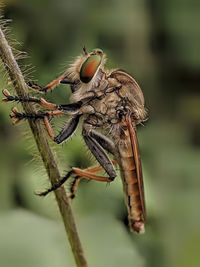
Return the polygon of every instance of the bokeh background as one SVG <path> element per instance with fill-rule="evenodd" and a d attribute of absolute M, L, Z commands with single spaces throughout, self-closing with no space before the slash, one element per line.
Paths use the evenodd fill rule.
<path fill-rule="evenodd" d="M 149 121 L 138 128 L 138 133 L 143 165 L 148 219 L 145 234 L 139 236 L 128 232 L 125 206 L 123 200 L 123 193 L 120 178 L 108 186 L 104 184 L 92 182 L 82 182 L 76 198 L 72 203 L 80 234 L 90 266 L 100 267 L 105 266 L 114 267 L 195 267 L 200 266 L 200 214 L 199 210 L 200 198 L 200 29 L 200 2 L 196 0 L 111 0 L 107 1 L 103 0 L 12 0 L 4 2 L 3 14 L 5 18 L 12 19 L 10 26 L 12 38 L 16 40 L 13 46 L 27 52 L 29 57 L 19 63 L 24 66 L 27 79 L 34 79 L 44 85 L 61 73 L 85 45 L 89 51 L 94 48 L 102 48 L 108 56 L 107 67 L 112 68 L 118 67 L 126 70 L 133 75 L 142 87 L 146 100 L 146 105 L 149 110 Z M 0 266 L 9 267 L 14 266 L 25 267 L 46 267 L 75 266 L 71 252 L 66 241 L 65 234 L 57 209 L 53 194 L 43 199 L 34 195 L 34 191 L 39 191 L 50 186 L 37 153 L 26 122 L 14 127 L 8 117 L 13 104 L 0 103 Z M 64 145 L 53 147 L 57 152 L 60 169 L 62 173 L 71 166 L 85 167 L 94 163 L 81 138 L 80 127 L 77 134 Z M 69 103 L 70 89 L 63 85 L 48 95 L 48 99 L 57 103 Z M 3 69 L 0 78 L 1 88 L 9 88 Z M 35 66 L 34 72 L 28 65 Z M 60 127 L 61 121 L 54 125 Z"/>

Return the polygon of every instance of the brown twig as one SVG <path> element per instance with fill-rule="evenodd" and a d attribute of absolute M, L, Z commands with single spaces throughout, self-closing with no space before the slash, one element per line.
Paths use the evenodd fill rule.
<path fill-rule="evenodd" d="M 77 267 L 86 267 L 88 266 L 85 258 L 80 240 L 78 235 L 74 218 L 72 210 L 70 204 L 63 187 L 61 187 L 54 192 L 59 208 L 67 234 L 73 253 L 76 263 Z M 60 176 L 58 168 L 52 152 L 48 143 L 45 130 L 42 123 L 38 120 L 36 121 L 29 121 L 29 124 L 44 164 L 50 180 L 53 185 Z M 18 95 L 19 96 L 24 96 L 28 94 L 28 89 L 26 84 L 22 73 L 15 59 L 10 46 L 9 45 L 1 28 L 0 29 L 0 56 L 7 72 L 9 76 Z M 34 106 L 30 103 L 22 103 L 23 108 L 26 113 L 35 113 L 36 111 Z"/>

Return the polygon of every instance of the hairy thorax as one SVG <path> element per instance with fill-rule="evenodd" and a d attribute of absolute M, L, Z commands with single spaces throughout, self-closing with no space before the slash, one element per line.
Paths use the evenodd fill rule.
<path fill-rule="evenodd" d="M 130 115 L 132 119 L 134 125 L 135 125 L 145 120 L 146 112 L 144 106 L 144 100 L 142 92 L 140 88 L 132 77 L 119 70 L 115 70 L 108 73 L 108 72 L 100 70 L 93 81 L 91 86 L 87 87 L 87 89 L 82 85 L 78 87 L 76 92 L 74 92 L 72 97 L 72 101 L 83 101 L 86 99 L 90 99 L 82 106 L 81 110 L 85 117 L 85 123 L 86 123 L 96 128 L 100 128 L 109 132 L 114 132 L 119 131 L 123 127 L 123 123 L 127 115 Z M 133 88 L 133 82 L 135 83 Z"/>
<path fill-rule="evenodd" d="M 92 113 L 86 119 L 86 123 L 93 125 L 95 127 L 100 127 L 104 129 L 104 130 L 117 129 L 122 126 L 125 119 L 127 115 L 131 116 L 133 120 L 135 125 L 139 123 L 145 119 L 146 112 L 142 103 L 135 97 L 129 97 L 129 90 L 126 86 L 120 85 L 113 87 L 109 87 L 110 83 L 109 83 L 103 94 L 99 97 L 96 98 L 89 103 L 92 108 Z"/>

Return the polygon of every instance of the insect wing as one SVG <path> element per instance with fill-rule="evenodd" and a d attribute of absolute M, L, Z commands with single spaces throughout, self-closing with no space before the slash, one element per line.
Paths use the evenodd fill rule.
<path fill-rule="evenodd" d="M 135 102 L 136 101 L 139 105 L 144 106 L 144 97 L 142 91 L 140 87 L 134 78 L 126 72 L 122 70 L 118 69 L 117 69 L 110 74 L 110 77 L 116 79 L 124 88 L 124 95 L 126 95 L 126 97 Z M 123 91 L 122 89 L 121 91 Z"/>
<path fill-rule="evenodd" d="M 130 116 L 128 116 L 126 120 L 127 125 L 131 141 L 132 149 L 134 157 L 136 169 L 137 178 L 138 182 L 140 198 L 141 202 L 142 209 L 144 220 L 146 219 L 146 210 L 145 206 L 144 189 L 143 181 L 142 166 L 140 156 L 138 141 L 137 137 L 136 128 L 134 127 L 133 126 Z"/>

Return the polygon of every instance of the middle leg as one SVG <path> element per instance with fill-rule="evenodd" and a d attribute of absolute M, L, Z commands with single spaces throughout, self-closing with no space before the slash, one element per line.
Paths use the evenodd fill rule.
<path fill-rule="evenodd" d="M 18 96 L 9 94 L 11 93 L 6 89 L 5 88 L 2 92 L 5 97 L 3 100 L 5 102 L 13 102 L 13 101 L 22 103 L 27 102 L 32 103 L 36 103 L 40 105 L 42 107 L 46 109 L 53 110 L 61 110 L 67 114 L 73 114 L 78 112 L 81 107 L 82 103 L 83 102 L 79 102 L 67 104 L 56 104 L 49 102 L 43 98 L 39 98 L 30 96 L 29 95 L 23 96 Z"/>
<path fill-rule="evenodd" d="M 114 180 L 116 176 L 116 172 L 111 161 L 107 155 L 103 147 L 97 138 L 94 138 L 92 134 L 91 135 L 92 131 L 91 126 L 85 123 L 83 127 L 83 137 L 85 141 L 86 145 L 87 145 L 91 152 L 99 163 L 109 176 L 111 182 L 112 181 Z M 109 140 L 105 139 L 103 140 L 108 143 L 107 141 Z M 94 132 L 93 133 L 94 135 Z"/>
<path fill-rule="evenodd" d="M 42 112 L 32 114 L 28 114 L 19 112 L 18 111 L 16 107 L 12 108 L 12 112 L 10 115 L 11 119 L 12 119 L 14 124 L 15 124 L 24 119 L 35 120 L 40 119 L 44 121 L 44 124 L 48 134 L 51 139 L 58 144 L 59 144 L 65 140 L 66 140 L 73 134 L 76 129 L 78 125 L 79 121 L 81 115 L 75 115 L 70 119 L 57 136 L 55 136 L 54 131 L 49 120 L 50 118 L 55 116 L 64 115 L 65 113 L 59 110 L 50 111 Z"/>

